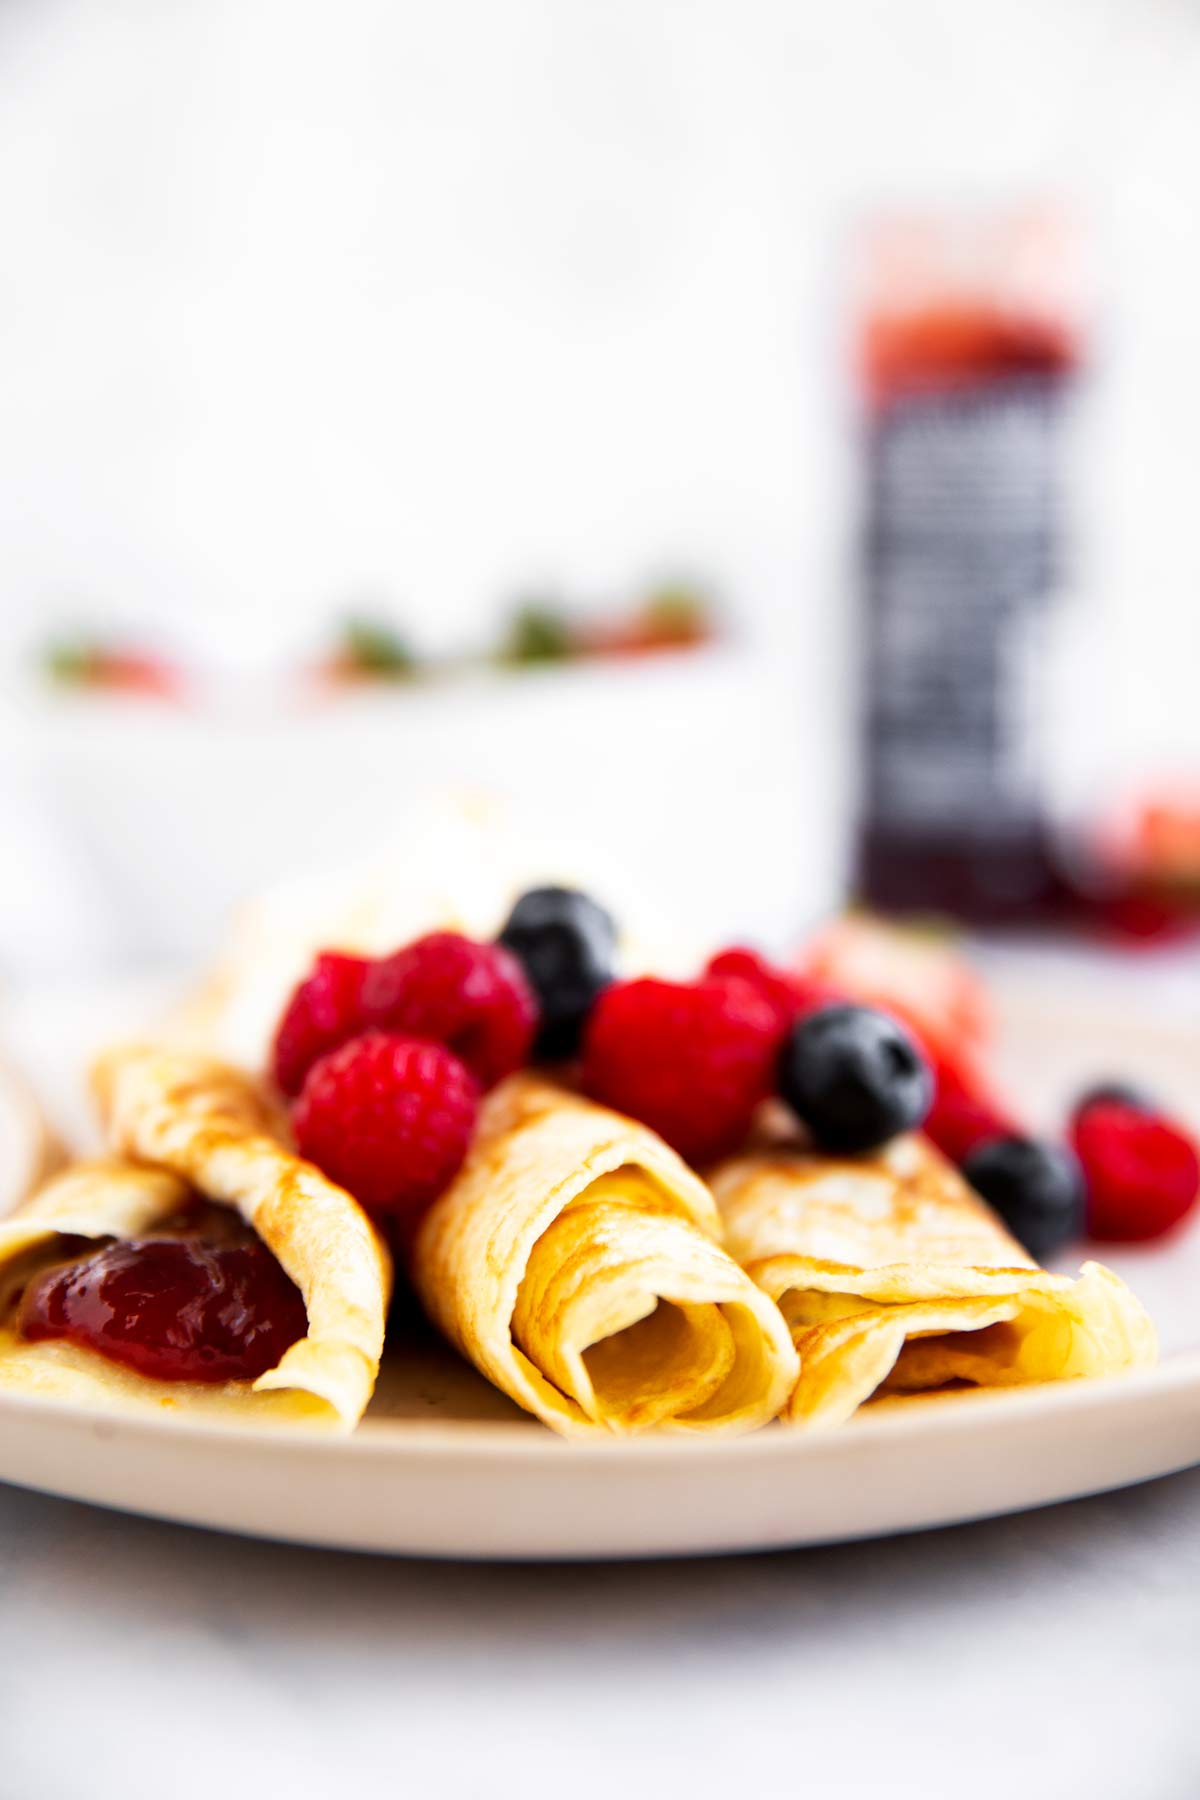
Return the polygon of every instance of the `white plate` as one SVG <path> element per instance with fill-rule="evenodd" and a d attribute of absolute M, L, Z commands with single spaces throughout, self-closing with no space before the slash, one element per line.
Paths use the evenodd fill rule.
<path fill-rule="evenodd" d="M 419 1555 L 494 1558 L 620 1557 L 763 1549 L 901 1531 L 1027 1508 L 1137 1482 L 1200 1462 L 1200 1227 L 1165 1246 L 1110 1258 L 1152 1308 L 1164 1339 L 1164 1362 L 1153 1372 L 1105 1381 L 985 1395 L 964 1394 L 884 1403 L 828 1436 L 802 1436 L 775 1426 L 748 1439 L 707 1443 L 666 1437 L 583 1445 L 564 1443 L 525 1416 L 444 1350 L 429 1342 L 396 1347 L 366 1421 L 352 1438 L 341 1441 L 145 1420 L 118 1420 L 30 1398 L 0 1398 L 0 1480 L 169 1519 L 321 1545 Z M 1134 1020 L 1127 1007 L 1048 1006 L 1044 997 L 1008 998 L 1003 1039 L 1008 1066 L 1047 1119 L 1081 1080 L 1117 1071 L 1149 1082 L 1182 1109 L 1200 1089 L 1198 1045 L 1183 1029 Z M 69 1030 L 60 1012 L 61 1042 L 77 1049 L 82 1025 Z"/>

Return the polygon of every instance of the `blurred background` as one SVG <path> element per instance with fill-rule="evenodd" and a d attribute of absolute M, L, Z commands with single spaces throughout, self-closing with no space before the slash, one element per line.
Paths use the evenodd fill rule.
<path fill-rule="evenodd" d="M 381 855 L 420 870 L 427 796 L 494 807 L 523 831 L 619 859 L 689 937 L 788 940 L 845 898 L 1137 944 L 1187 941 L 1200 874 L 1200 561 L 1193 442 L 1200 405 L 1200 7 L 1191 0 L 607 0 L 443 0 L 443 4 L 6 0 L 0 11 L 0 491 L 2 723 L 0 977 L 11 985 L 202 958 L 246 894 Z"/>

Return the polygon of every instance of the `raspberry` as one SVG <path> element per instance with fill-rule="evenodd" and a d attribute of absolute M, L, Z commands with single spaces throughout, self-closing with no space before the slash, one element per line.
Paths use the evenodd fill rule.
<path fill-rule="evenodd" d="M 367 1210 L 395 1222 L 409 1221 L 453 1179 L 465 1156 L 475 1122 L 479 1090 L 475 1078 L 457 1057 L 441 1045 L 371 1030 L 324 1054 L 310 1069 L 292 1115 L 300 1153 L 356 1197 Z"/>
<path fill-rule="evenodd" d="M 357 956 L 329 952 L 318 955 L 310 974 L 294 988 L 277 1028 L 272 1051 L 272 1068 L 276 1082 L 284 1093 L 293 1096 L 299 1093 L 309 1069 L 318 1058 L 363 1029 L 362 988 L 370 963 Z"/>
<path fill-rule="evenodd" d="M 583 1086 L 590 1095 L 647 1123 L 692 1163 L 705 1163 L 737 1148 L 749 1130 L 755 1108 L 771 1089 L 779 1041 L 778 1018 L 772 1006 L 744 982 L 723 978 L 682 985 L 646 978 L 611 986 L 598 998 L 584 1035 Z"/>
<path fill-rule="evenodd" d="M 832 986 L 808 977 L 796 971 L 780 969 L 770 963 L 756 951 L 743 947 L 735 947 L 721 952 L 709 960 L 704 972 L 706 979 L 738 979 L 752 987 L 775 1010 L 781 1039 L 792 1022 L 823 1006 L 840 1003 L 846 997 Z"/>
<path fill-rule="evenodd" d="M 976 1148 L 991 1140 L 1022 1135 L 1019 1126 L 991 1095 L 978 1071 L 965 1060 L 929 1052 L 935 1081 L 933 1105 L 921 1129 L 949 1161 L 961 1165 Z"/>
<path fill-rule="evenodd" d="M 373 1027 L 440 1042 L 455 1052 L 487 1088 L 528 1061 L 538 1023 L 538 1007 L 532 989 L 517 959 L 501 945 L 477 943 L 452 932 L 436 932 L 421 938 L 373 965 L 363 985 L 364 1018 Z"/>
<path fill-rule="evenodd" d="M 1158 1237 L 1179 1223 L 1191 1211 L 1200 1190 L 1200 1163 L 1194 1143 L 1182 1130 L 1161 1116 L 1122 1103 L 1094 1102 L 1083 1109 L 1072 1122 L 1071 1141 L 1087 1181 L 1087 1229 L 1093 1238 L 1117 1241 L 1136 1241 Z"/>

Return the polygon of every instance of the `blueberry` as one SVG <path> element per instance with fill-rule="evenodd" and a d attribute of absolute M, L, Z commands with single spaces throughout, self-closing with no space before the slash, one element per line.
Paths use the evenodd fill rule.
<path fill-rule="evenodd" d="M 578 1048 L 582 1027 L 598 995 L 614 980 L 616 930 L 609 912 L 583 892 L 560 887 L 530 889 L 518 899 L 498 939 L 519 959 L 538 998 L 542 1022 L 536 1046 L 538 1055 L 555 1060 L 572 1055 Z"/>
<path fill-rule="evenodd" d="M 1011 1232 L 1032 1256 L 1040 1261 L 1084 1231 L 1084 1188 L 1080 1169 L 1072 1153 L 1059 1145 L 1014 1135 L 991 1140 L 975 1149 L 962 1166 L 965 1179 L 996 1211 Z"/>
<path fill-rule="evenodd" d="M 810 1014 L 793 1025 L 782 1046 L 778 1073 L 779 1090 L 820 1146 L 850 1152 L 867 1151 L 922 1122 L 933 1100 L 933 1079 L 930 1069 L 911 1037 L 888 1015 L 866 1007 L 838 1004 Z"/>
<path fill-rule="evenodd" d="M 1121 1081 L 1105 1081 L 1089 1087 L 1076 1100 L 1071 1113 L 1072 1122 L 1077 1121 L 1084 1111 L 1095 1104 L 1118 1105 L 1140 1113 L 1153 1113 L 1157 1111 L 1155 1103 L 1143 1090 Z"/>

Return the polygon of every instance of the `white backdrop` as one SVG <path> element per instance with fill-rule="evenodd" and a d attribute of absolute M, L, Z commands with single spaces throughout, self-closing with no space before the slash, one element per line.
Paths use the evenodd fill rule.
<path fill-rule="evenodd" d="M 407 598 L 427 637 L 452 639 L 539 569 L 599 593 L 679 557 L 715 571 L 741 606 L 766 620 L 827 610 L 839 501 L 831 371 L 839 242 L 851 210 L 878 197 L 1064 187 L 1094 216 L 1110 376 L 1106 581 L 1119 594 L 1130 645 L 1142 649 L 1147 606 L 1161 631 L 1196 648 L 1200 539 L 1191 527 L 1200 368 L 1193 342 L 1200 275 L 1200 11 L 1191 0 L 536 0 L 345 0 L 336 6 L 300 0 L 11 0 L 0 15 L 0 525 L 9 642 L 28 628 L 31 607 L 63 600 L 214 625 L 249 646 L 279 609 L 323 608 L 362 581 Z M 1184 692 L 1165 654 L 1154 678 Z"/>
<path fill-rule="evenodd" d="M 1193 526 L 1200 363 L 1194 348 L 1200 277 L 1200 8 L 1188 0 L 446 0 L 436 5 L 295 0 L 10 0 L 0 13 L 0 661 L 21 657 L 54 615 L 153 624 L 186 650 L 245 664 L 309 642 L 332 609 L 363 588 L 395 596 L 429 648 L 478 638 L 515 587 L 541 577 L 596 600 L 680 564 L 712 576 L 777 671 L 791 666 L 818 761 L 796 783 L 834 781 L 844 715 L 846 476 L 838 277 L 849 221 L 878 199 L 1065 192 L 1094 227 L 1101 381 L 1093 425 L 1093 504 L 1088 581 L 1103 609 L 1111 688 L 1076 682 L 1071 702 L 1119 764 L 1152 767 L 1199 759 L 1200 539 Z"/>

